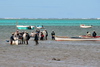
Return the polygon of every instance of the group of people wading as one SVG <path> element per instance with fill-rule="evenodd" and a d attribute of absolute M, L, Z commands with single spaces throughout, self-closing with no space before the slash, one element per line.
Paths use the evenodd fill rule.
<path fill-rule="evenodd" d="M 17 30 L 16 32 L 12 33 L 11 37 L 10 38 L 10 44 L 12 45 L 14 41 L 18 40 L 19 42 L 19 44 L 28 44 L 26 45 L 30 44 L 28 42 L 30 38 L 33 38 L 35 42 L 36 45 L 40 44 L 38 42 L 38 40 L 47 40 L 48 34 L 47 30 L 46 29 L 42 31 L 41 32 L 38 28 L 36 31 L 32 31 L 30 35 L 29 33 L 25 31 L 26 32 L 20 32 Z M 52 40 L 55 40 L 55 32 L 53 31 L 52 30 L 51 35 Z"/>

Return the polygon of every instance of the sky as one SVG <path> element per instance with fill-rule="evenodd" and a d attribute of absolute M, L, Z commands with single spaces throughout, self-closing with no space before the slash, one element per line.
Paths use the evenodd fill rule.
<path fill-rule="evenodd" d="M 0 18 L 100 18 L 100 0 L 0 0 Z"/>

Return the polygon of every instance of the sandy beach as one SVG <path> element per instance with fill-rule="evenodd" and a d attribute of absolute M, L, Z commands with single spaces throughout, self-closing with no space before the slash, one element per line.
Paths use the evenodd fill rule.
<path fill-rule="evenodd" d="M 7 43 L 2 42 L 0 47 L 0 67 L 99 67 L 100 65 L 100 47 L 99 43 L 95 45 L 96 44 L 92 45 L 94 44 L 90 45 L 92 44 L 88 45 L 90 44 L 84 45 L 84 43 L 82 42 L 80 42 L 76 45 L 72 45 L 76 42 L 72 41 L 74 42 L 69 42 L 66 44 L 67 41 L 64 41 L 64 43 L 56 41 L 46 40 L 48 41 L 39 41 L 39 45 L 35 46 L 35 42 L 31 40 L 30 39 L 29 45 L 24 45 L 26 44 L 20 45 L 10 45 Z M 2 41 L 1 39 L 0 41 Z"/>

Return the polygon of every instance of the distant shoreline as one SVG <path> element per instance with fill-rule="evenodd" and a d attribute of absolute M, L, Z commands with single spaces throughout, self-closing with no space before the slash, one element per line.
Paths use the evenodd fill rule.
<path fill-rule="evenodd" d="M 71 20 L 78 19 L 76 20 L 80 19 L 79 20 L 83 19 L 86 20 L 91 19 L 100 20 L 100 18 L 0 18 L 1 19 L 44 19 L 42 20 L 46 19 L 44 20 L 48 19 L 47 20 L 52 19 L 56 20 L 57 19 L 61 20 L 59 19 L 66 19 Z"/>

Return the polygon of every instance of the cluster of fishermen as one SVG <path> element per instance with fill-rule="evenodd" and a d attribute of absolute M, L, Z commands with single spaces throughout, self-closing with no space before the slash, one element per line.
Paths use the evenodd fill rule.
<path fill-rule="evenodd" d="M 14 41 L 18 40 L 20 43 L 18 44 L 27 44 L 28 46 L 28 42 L 30 38 L 34 38 L 34 40 L 37 46 L 39 44 L 38 41 L 39 40 L 47 40 L 48 34 L 47 30 L 45 29 L 44 31 L 40 31 L 38 28 L 36 31 L 31 32 L 31 34 L 29 34 L 29 33 L 25 31 L 26 32 L 20 32 L 17 30 L 16 32 L 12 33 L 11 37 L 10 38 L 10 44 L 12 45 Z M 53 30 L 51 33 L 52 40 L 55 40 L 55 32 Z"/>
<path fill-rule="evenodd" d="M 96 37 L 97 33 L 96 34 L 95 29 L 92 34 L 92 36 L 90 32 L 87 32 L 87 36 L 89 36 Z"/>

